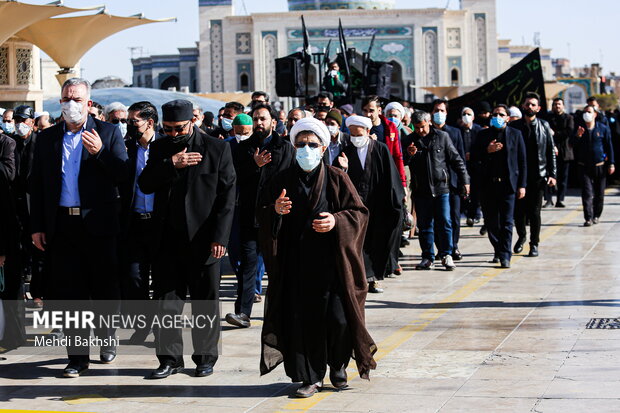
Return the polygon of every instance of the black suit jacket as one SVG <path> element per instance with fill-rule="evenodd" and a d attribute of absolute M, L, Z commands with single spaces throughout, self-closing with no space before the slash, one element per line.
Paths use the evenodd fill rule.
<path fill-rule="evenodd" d="M 525 146 L 521 131 L 512 127 L 507 126 L 505 130 L 505 147 L 501 150 L 506 150 L 507 156 L 507 163 L 510 185 L 514 193 L 519 188 L 526 188 L 527 184 L 527 162 Z M 492 128 L 488 128 L 480 131 L 472 145 L 471 153 L 472 161 L 480 163 L 479 173 L 482 186 L 487 185 L 492 177 L 488 175 L 492 169 L 489 166 L 490 157 L 487 151 L 487 147 L 496 136 Z"/>
<path fill-rule="evenodd" d="M 103 144 L 101 151 L 93 156 L 83 147 L 78 179 L 81 213 L 86 230 L 93 235 L 100 236 L 116 235 L 119 231 L 120 194 L 117 186 L 126 178 L 127 164 L 127 154 L 121 131 L 114 125 L 94 119 L 88 115 L 86 125 L 88 131 L 97 130 Z M 56 218 L 60 200 L 62 183 L 62 153 L 65 122 L 60 123 L 44 130 L 38 135 L 34 150 L 33 164 L 30 178 L 31 212 L 31 233 L 45 232 L 49 243 L 56 231 Z"/>
<path fill-rule="evenodd" d="M 340 132 L 339 149 L 339 154 L 343 152 L 350 144 L 351 146 L 350 134 L 344 132 Z M 327 166 L 334 166 L 340 168 L 340 165 L 337 159 L 338 157 L 334 158 L 331 164 L 329 162 L 330 155 L 329 152 L 329 145 L 324 154 L 322 161 Z"/>
<path fill-rule="evenodd" d="M 185 212 L 188 234 L 193 258 L 202 263 L 206 262 L 210 254 L 210 244 L 214 242 L 227 246 L 233 218 L 236 176 L 229 143 L 206 134 L 195 126 L 193 130 L 194 137 L 188 152 L 199 152 L 202 156 L 202 160 L 198 165 L 189 167 L 187 178 L 187 186 L 185 194 Z M 155 193 L 154 210 L 155 217 L 162 226 L 160 233 L 161 236 L 167 215 L 171 191 L 173 186 L 179 178 L 179 174 L 173 165 L 169 151 L 170 139 L 164 136 L 151 144 L 148 163 L 137 180 L 140 188 L 145 194 Z"/>
<path fill-rule="evenodd" d="M 452 142 L 463 162 L 465 162 L 465 153 L 464 144 L 461 132 L 458 128 L 453 127 L 446 124 L 442 130 L 448 133 Z M 450 168 L 450 187 L 452 191 L 458 191 L 459 186 L 458 173 L 451 165 Z"/>

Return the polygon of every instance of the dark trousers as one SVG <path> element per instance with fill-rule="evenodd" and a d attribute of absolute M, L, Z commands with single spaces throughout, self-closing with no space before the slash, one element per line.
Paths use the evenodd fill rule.
<path fill-rule="evenodd" d="M 481 194 L 479 178 L 477 176 L 477 171 L 474 166 L 469 163 L 468 162 L 467 169 L 470 176 L 471 183 L 470 192 L 469 196 L 465 202 L 465 206 L 464 206 L 466 217 L 473 220 L 482 218 L 481 217 L 480 209 L 481 205 L 481 201 L 480 200 Z"/>
<path fill-rule="evenodd" d="M 19 255 L 21 263 L 21 271 L 25 276 L 29 273 L 31 277 L 29 289 L 32 298 L 42 298 L 44 295 L 44 286 L 45 278 L 43 274 L 44 270 L 45 253 L 37 248 L 33 245 L 30 230 L 30 219 L 27 202 L 25 198 L 18 198 L 16 201 L 18 218 L 20 223 L 20 246 Z"/>
<path fill-rule="evenodd" d="M 161 320 L 182 314 L 188 291 L 191 301 L 191 312 L 194 317 L 201 315 L 217 316 L 212 328 L 192 328 L 191 332 L 193 348 L 192 360 L 198 365 L 210 364 L 214 365 L 218 358 L 217 345 L 220 333 L 219 295 L 220 277 L 220 260 L 214 260 L 206 266 L 191 257 L 189 242 L 175 234 L 165 234 L 163 243 L 164 247 L 158 253 L 153 263 L 152 270 L 154 285 L 154 299 L 158 301 L 156 313 Z M 160 363 L 171 363 L 175 365 L 183 365 L 183 345 L 182 328 L 158 328 L 155 334 L 156 348 L 156 353 Z"/>
<path fill-rule="evenodd" d="M 515 193 L 511 190 L 506 183 L 499 182 L 487 185 L 482 193 L 481 202 L 489 239 L 494 249 L 494 255 L 503 260 L 510 261 L 512 255 L 511 250 L 514 219 L 515 199 Z"/>
<path fill-rule="evenodd" d="M 239 257 L 240 261 L 239 271 L 236 275 L 237 279 L 237 297 L 235 301 L 235 313 L 238 314 L 242 313 L 251 316 L 252 309 L 256 290 L 256 282 L 259 253 L 258 248 L 258 232 L 256 228 L 244 227 L 242 226 L 240 230 L 240 253 Z"/>
<path fill-rule="evenodd" d="M 565 198 L 567 188 L 569 171 L 570 161 L 563 161 L 558 156 L 557 161 L 557 182 L 555 187 L 545 186 L 544 195 L 544 199 L 549 202 L 553 202 L 553 194 L 556 194 L 557 198 L 557 202 L 563 202 Z"/>
<path fill-rule="evenodd" d="M 233 222 L 227 250 L 230 264 L 234 272 L 237 279 L 241 278 L 240 265 L 241 248 L 240 231 L 241 233 L 239 218 L 237 209 L 236 209 L 233 220 Z M 265 270 L 264 260 L 263 259 L 262 254 L 259 253 L 257 257 L 257 267 L 255 281 L 255 294 L 262 294 L 262 280 L 264 276 Z"/>
<path fill-rule="evenodd" d="M 133 215 L 126 240 L 123 243 L 121 254 L 122 259 L 121 294 L 123 301 L 123 313 L 130 315 L 147 315 L 147 325 L 143 328 L 136 328 L 136 331 L 142 331 L 148 334 L 154 309 L 147 301 L 150 300 L 150 282 L 151 268 L 154 254 L 155 224 L 153 219 L 140 219 L 137 215 Z"/>
<path fill-rule="evenodd" d="M 81 216 L 69 216 L 59 210 L 55 234 L 48 242 L 50 282 L 47 286 L 49 299 L 56 300 L 51 307 L 62 306 L 62 308 L 47 308 L 51 310 L 71 310 L 76 300 L 93 300 L 92 309 L 98 319 L 100 315 L 105 317 L 119 312 L 119 281 L 117 275 L 117 244 L 115 236 L 95 236 L 86 230 Z M 85 365 L 89 360 L 89 348 L 85 346 L 67 346 L 70 361 Z M 91 332 L 87 329 L 70 327 L 63 330 L 66 336 L 87 339 Z M 115 329 L 102 327 L 95 330 L 95 334 L 99 339 L 114 338 Z M 112 348 L 102 348 L 103 351 Z"/>
<path fill-rule="evenodd" d="M 594 218 L 600 218 L 604 205 L 604 195 L 606 184 L 606 173 L 604 164 L 599 166 L 589 167 L 580 166 L 580 173 L 582 185 L 582 201 L 584 213 L 584 217 L 586 221 L 591 220 Z"/>
<path fill-rule="evenodd" d="M 450 211 L 452 230 L 452 237 L 453 251 L 458 249 L 458 245 L 460 238 L 460 229 L 461 207 L 461 198 L 457 191 L 451 191 L 450 196 Z"/>
<path fill-rule="evenodd" d="M 0 310 L 3 310 L 4 316 L 4 335 L 2 340 L 0 340 L 0 347 L 10 350 L 20 347 L 26 342 L 25 319 L 25 304 L 23 299 L 24 293 L 24 286 L 20 271 L 20 263 L 17 257 L 17 245 L 12 245 L 6 252 L 6 261 L 4 266 L 0 267 L 0 271 L 4 272 L 4 290 L 0 292 Z"/>
<path fill-rule="evenodd" d="M 525 197 L 516 201 L 515 210 L 515 224 L 519 238 L 526 239 L 527 235 L 526 228 L 526 220 L 529 220 L 530 230 L 530 244 L 534 245 L 538 245 L 539 241 L 541 225 L 541 212 L 542 202 L 546 181 L 544 177 L 534 181 L 528 181 Z"/>

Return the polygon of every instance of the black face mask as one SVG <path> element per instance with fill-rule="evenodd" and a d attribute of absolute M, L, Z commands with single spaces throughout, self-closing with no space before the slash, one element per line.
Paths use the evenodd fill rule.
<path fill-rule="evenodd" d="M 530 109 L 525 109 L 524 111 L 527 116 L 530 117 L 534 116 L 537 113 L 534 110 Z"/>
<path fill-rule="evenodd" d="M 138 126 L 132 124 L 128 124 L 127 127 L 127 133 L 130 138 L 135 138 L 139 140 L 143 137 L 144 133 L 145 132 L 139 132 L 138 130 Z"/>

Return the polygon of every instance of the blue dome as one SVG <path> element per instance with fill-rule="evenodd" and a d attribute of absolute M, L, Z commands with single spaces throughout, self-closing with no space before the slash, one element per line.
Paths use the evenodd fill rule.
<path fill-rule="evenodd" d="M 289 11 L 318 10 L 352 9 L 393 9 L 395 5 L 395 0 L 288 0 Z"/>
<path fill-rule="evenodd" d="M 200 106 L 203 111 L 210 111 L 216 114 L 221 107 L 224 106 L 225 102 L 184 93 L 167 91 L 157 89 L 130 87 L 120 88 L 94 89 L 91 92 L 91 100 L 95 101 L 104 106 L 116 101 L 120 102 L 129 107 L 133 103 L 141 101 L 149 101 L 157 108 L 161 119 L 161 106 L 166 102 L 177 99 L 186 99 Z M 60 103 L 58 98 L 45 100 L 43 103 L 44 110 L 49 112 L 52 116 L 57 117 L 61 115 Z"/>

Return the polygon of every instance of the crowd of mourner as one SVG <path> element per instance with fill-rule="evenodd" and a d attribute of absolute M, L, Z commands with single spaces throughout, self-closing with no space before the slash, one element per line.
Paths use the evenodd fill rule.
<path fill-rule="evenodd" d="M 236 276 L 234 311 L 224 316 L 226 323 L 242 328 L 251 326 L 253 304 L 266 299 L 261 338 L 261 375 L 282 364 L 292 381 L 302 383 L 295 395 L 306 398 L 320 390 L 329 366 L 329 379 L 336 389 L 347 387 L 347 367 L 352 356 L 362 379 L 376 366 L 373 356 L 377 349 L 365 325 L 364 307 L 367 294 L 383 293 L 390 283 L 384 279 L 402 275 L 401 250 L 417 237 L 422 254 L 415 270 L 454 269 L 463 256 L 460 244 L 460 225 L 479 226 L 481 235 L 488 235 L 495 264 L 509 269 L 513 252 L 539 256 L 542 206 L 563 208 L 570 175 L 580 180 L 585 226 L 597 225 L 602 215 L 607 176 L 614 173 L 613 133 L 616 118 L 605 115 L 594 98 L 575 114 L 566 113 L 562 98 L 554 99 L 550 113 L 536 92 L 526 94 L 519 107 L 485 103 L 452 111 L 447 100 L 435 99 L 429 112 L 414 109 L 406 102 L 390 102 L 368 95 L 356 107 L 325 91 L 288 112 L 274 110 L 265 92 L 253 92 L 250 107 L 230 101 L 216 113 L 205 112 L 188 100 L 173 100 L 158 108 L 146 101 L 103 105 L 91 101 L 88 81 L 73 77 L 63 84 L 59 119 L 25 105 L 4 109 L 0 139 L 0 264 L 3 274 L 2 296 L 6 324 L 2 347 L 9 350 L 24 344 L 24 302 L 38 310 L 50 302 L 77 300 L 123 300 L 123 312 L 138 312 L 137 300 L 154 302 L 154 314 L 179 314 L 188 295 L 198 314 L 202 310 L 197 303 L 219 300 L 223 258 Z M 140 345 L 154 332 L 159 365 L 148 377 L 164 378 L 184 368 L 181 330 L 154 331 L 148 326 L 136 329 L 128 342 Z M 195 376 L 211 375 L 218 356 L 207 347 L 209 331 L 192 330 Z M 87 370 L 91 359 L 87 351 L 67 346 L 69 362 L 62 375 L 75 378 Z M 116 346 L 102 346 L 99 355 L 102 363 L 114 362 Z M 90 335 L 90 331 L 66 328 L 61 335 Z"/>

